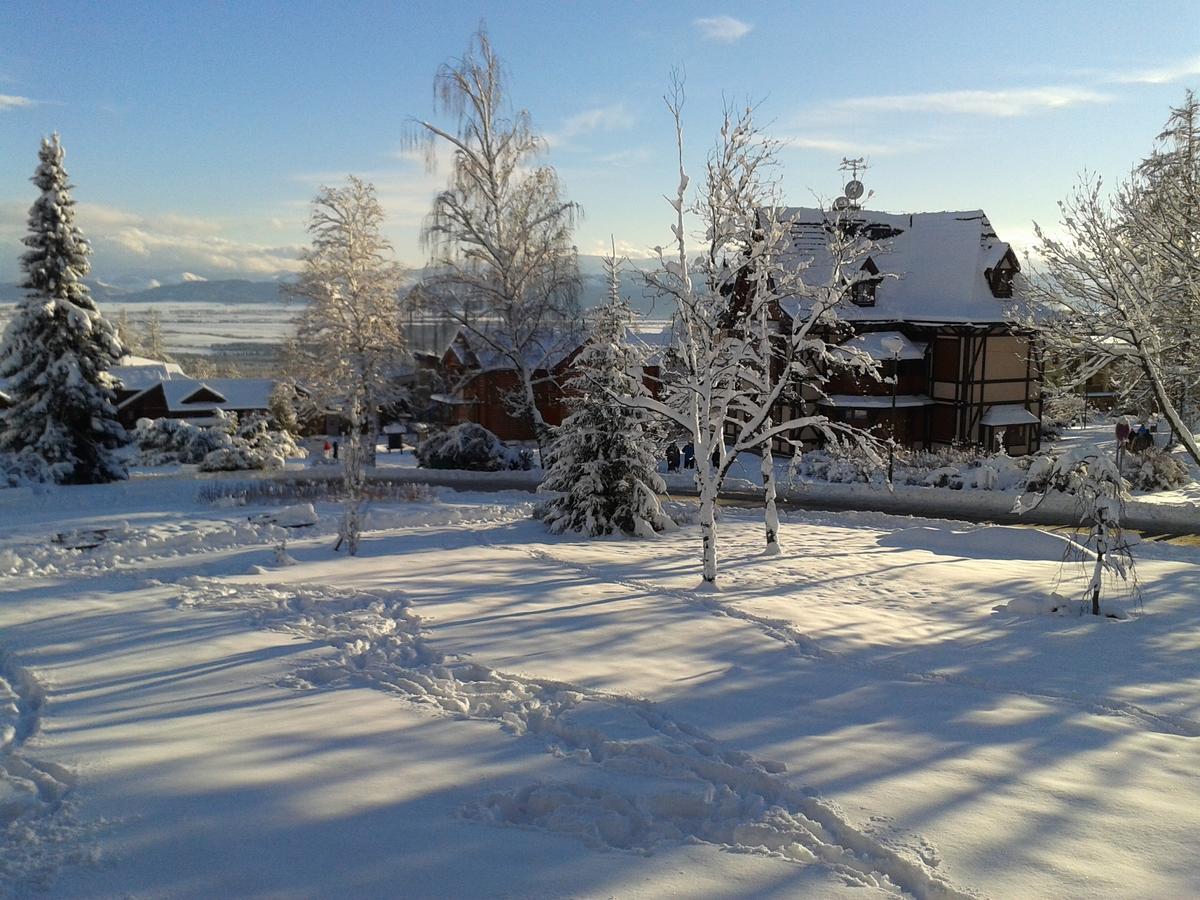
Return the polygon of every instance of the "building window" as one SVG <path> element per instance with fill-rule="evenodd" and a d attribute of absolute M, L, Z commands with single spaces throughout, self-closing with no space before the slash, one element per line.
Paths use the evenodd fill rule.
<path fill-rule="evenodd" d="M 874 279 L 869 279 L 856 282 L 851 287 L 851 301 L 856 305 L 862 307 L 871 307 L 875 306 L 875 297 L 878 280 Z"/>
<path fill-rule="evenodd" d="M 1019 268 L 1010 250 L 995 267 L 985 271 L 985 275 L 994 296 L 998 298 L 1011 298 L 1013 294 L 1013 282 Z"/>

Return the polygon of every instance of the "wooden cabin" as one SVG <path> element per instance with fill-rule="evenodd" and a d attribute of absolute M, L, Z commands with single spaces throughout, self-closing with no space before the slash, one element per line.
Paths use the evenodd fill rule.
<path fill-rule="evenodd" d="M 443 393 L 433 394 L 430 399 L 440 411 L 439 420 L 446 425 L 474 422 L 486 428 L 505 441 L 529 441 L 534 439 L 532 426 L 526 417 L 513 414 L 508 398 L 520 394 L 520 375 L 512 360 L 466 329 L 460 329 L 438 361 L 438 366 L 448 390 Z M 525 359 L 533 371 L 535 402 L 545 421 L 552 426 L 560 425 L 567 412 L 562 385 L 569 379 L 569 368 L 581 348 L 581 341 L 575 336 L 545 333 L 531 336 L 525 343 Z"/>

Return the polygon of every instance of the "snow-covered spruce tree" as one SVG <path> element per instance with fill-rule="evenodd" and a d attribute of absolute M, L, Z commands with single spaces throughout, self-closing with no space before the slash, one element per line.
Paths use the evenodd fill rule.
<path fill-rule="evenodd" d="M 640 358 L 627 339 L 634 314 L 619 292 L 619 269 L 616 257 L 607 257 L 604 264 L 610 281 L 609 300 L 594 312 L 587 342 L 576 361 L 576 374 L 567 385 L 571 413 L 557 430 L 552 449 L 553 462 L 539 489 L 560 493 L 547 504 L 544 520 L 552 533 L 571 531 L 593 536 L 621 533 L 646 537 L 674 526 L 663 512 L 657 496 L 666 487 L 658 473 L 651 413 L 623 402 L 620 398 L 647 395 L 640 376 Z"/>
<path fill-rule="evenodd" d="M 88 272 L 90 247 L 75 224 L 75 211 L 58 134 L 42 140 L 38 167 L 32 180 L 42 193 L 30 209 L 26 253 L 20 259 L 26 278 L 22 285 L 26 292 L 6 330 L 0 353 L 0 379 L 7 379 L 13 404 L 6 412 L 0 432 L 0 451 L 32 451 L 45 460 L 55 481 L 62 483 L 99 483 L 127 478 L 127 469 L 118 452 L 130 439 L 117 419 L 112 382 L 107 370 L 125 353 L 113 325 L 102 316 L 82 279 Z"/>
<path fill-rule="evenodd" d="M 1013 512 L 1024 513 L 1039 506 L 1051 488 L 1067 490 L 1076 497 L 1081 524 L 1090 528 L 1084 543 L 1094 555 L 1090 576 L 1083 594 L 1085 601 L 1089 601 L 1092 615 L 1102 615 L 1101 594 L 1106 574 L 1128 582 L 1133 576 L 1134 561 L 1127 538 L 1122 529 L 1124 502 L 1128 497 L 1128 486 L 1122 477 L 1118 461 L 1094 446 L 1082 446 L 1064 453 L 1054 459 L 1045 477 L 1046 491 L 1022 494 L 1013 507 Z"/>
<path fill-rule="evenodd" d="M 645 275 L 650 288 L 673 303 L 673 344 L 670 351 L 670 377 L 664 380 L 665 397 L 623 397 L 628 404 L 654 412 L 686 434 L 694 447 L 696 483 L 699 489 L 703 584 L 714 586 L 717 572 L 716 498 L 736 452 L 764 447 L 774 438 L 809 427 L 833 443 L 854 442 L 879 459 L 869 435 L 816 414 L 773 421 L 772 412 L 798 376 L 811 377 L 811 365 L 823 361 L 866 373 L 877 371 L 866 354 L 835 355 L 822 337 L 837 321 L 833 310 L 850 292 L 858 275 L 849 263 L 865 246 L 858 237 L 830 222 L 830 265 L 827 281 L 813 288 L 804 283 L 802 269 L 782 259 L 784 223 L 763 232 L 757 202 L 768 193 L 747 187 L 762 176 L 762 161 L 755 155 L 761 139 L 753 126 L 751 110 L 727 116 L 696 201 L 689 201 L 689 178 L 683 166 L 682 86 L 677 79 L 666 99 L 675 122 L 680 181 L 672 198 L 674 247 L 658 248 L 659 268 Z M 769 314 L 772 305 L 785 297 L 804 300 L 785 331 L 776 328 Z M 778 527 L 768 478 L 766 508 L 768 552 L 775 552 Z M 705 238 L 694 257 L 688 234 L 697 218 Z M 739 296 L 738 279 L 748 271 L 755 274 L 756 287 Z M 737 430 L 733 445 L 725 444 L 727 425 Z"/>
<path fill-rule="evenodd" d="M 528 419 L 540 448 L 547 451 L 552 433 L 536 403 L 537 382 L 547 378 L 555 362 L 578 345 L 577 302 L 579 279 L 572 233 L 579 207 L 564 199 L 556 170 L 537 161 L 545 142 L 534 132 L 528 110 L 510 112 L 503 67 L 482 29 L 464 56 L 439 68 L 434 84 L 437 109 L 456 119 L 452 131 L 422 120 L 409 140 L 424 146 L 431 166 L 439 146 L 454 154 L 449 186 L 437 196 L 422 235 L 430 253 L 429 275 L 423 288 L 424 296 L 467 334 L 475 349 L 486 351 L 517 374 L 518 387 L 511 399 L 518 412 Z"/>
<path fill-rule="evenodd" d="M 405 345 L 399 305 L 400 269 L 391 258 L 392 248 L 381 232 L 384 215 L 373 186 L 351 175 L 345 188 L 322 188 L 313 202 L 309 229 L 312 239 L 299 280 L 287 292 L 307 301 L 286 354 L 290 374 L 303 385 L 319 409 L 339 409 L 348 432 L 342 455 L 346 500 L 337 546 L 345 542 L 350 555 L 357 554 L 365 480 L 365 466 L 373 465 L 379 406 L 398 400 L 401 390 L 394 377 L 403 362 Z"/>

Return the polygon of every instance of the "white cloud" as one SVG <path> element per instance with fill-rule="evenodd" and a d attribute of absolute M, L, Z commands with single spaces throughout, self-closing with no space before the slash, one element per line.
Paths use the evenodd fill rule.
<path fill-rule="evenodd" d="M 202 276 L 186 271 L 181 273 L 181 282 L 204 282 L 210 280 Z"/>
<path fill-rule="evenodd" d="M 1104 80 L 1115 83 L 1138 84 L 1167 84 L 1200 74 L 1200 55 L 1181 62 L 1166 66 L 1140 70 L 1110 73 Z"/>
<path fill-rule="evenodd" d="M 564 120 L 557 130 L 545 133 L 543 137 L 548 146 L 557 148 L 569 144 L 573 138 L 601 131 L 606 132 L 631 129 L 635 123 L 635 119 L 622 102 L 585 110 Z"/>
<path fill-rule="evenodd" d="M 728 15 L 718 15 L 720 16 L 698 18 L 693 21 L 693 25 L 698 29 L 704 39 L 726 43 L 734 42 L 744 37 L 753 29 L 753 25 Z"/>
<path fill-rule="evenodd" d="M 98 274 L 116 273 L 123 277 L 138 274 L 174 280 L 174 274 L 182 271 L 184 280 L 239 277 L 258 278 L 299 271 L 299 246 L 272 247 L 229 237 L 229 224 L 216 219 L 170 213 L 147 215 L 100 205 L 79 203 L 77 222 L 96 250 L 93 268 Z"/>
<path fill-rule="evenodd" d="M 1111 100 L 1110 96 L 1088 88 L 1069 86 L 1046 86 L 1033 88 L 990 90 L 964 90 L 850 98 L 830 103 L 823 109 L 837 113 L 892 113 L 901 112 L 934 113 L 999 117 L 1016 117 L 1040 111 L 1089 104 L 1101 104 Z"/>
<path fill-rule="evenodd" d="M 625 241 L 617 241 L 615 249 L 618 258 L 624 257 L 630 260 L 649 259 L 655 256 L 653 249 L 649 247 L 638 246 Z M 613 245 L 610 239 L 598 239 L 594 241 L 592 249 L 588 255 L 602 257 L 612 254 L 613 250 Z"/>
<path fill-rule="evenodd" d="M 886 141 L 861 140 L 847 137 L 808 135 L 796 135 L 782 138 L 785 148 L 790 149 L 812 150 L 852 156 L 871 155 L 890 155 L 925 150 L 934 145 L 932 140 L 901 139 Z"/>
<path fill-rule="evenodd" d="M 33 106 L 38 102 L 30 98 L 14 95 L 0 94 L 0 111 Z"/>

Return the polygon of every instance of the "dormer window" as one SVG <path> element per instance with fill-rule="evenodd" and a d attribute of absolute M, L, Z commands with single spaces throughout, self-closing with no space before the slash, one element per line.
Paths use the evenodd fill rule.
<path fill-rule="evenodd" d="M 1009 249 L 995 267 L 987 269 L 984 274 L 988 281 L 993 296 L 1000 298 L 1011 298 L 1013 294 L 1013 284 L 1015 276 L 1019 270 L 1016 258 Z"/>
<path fill-rule="evenodd" d="M 878 280 L 871 279 L 856 282 L 851 289 L 851 301 L 856 305 L 862 307 L 871 307 L 875 306 L 875 294 Z"/>
<path fill-rule="evenodd" d="M 876 300 L 876 289 L 882 279 L 878 277 L 880 271 L 869 256 L 862 265 L 859 278 L 850 287 L 850 300 L 856 305 L 862 307 L 874 307 Z"/>

